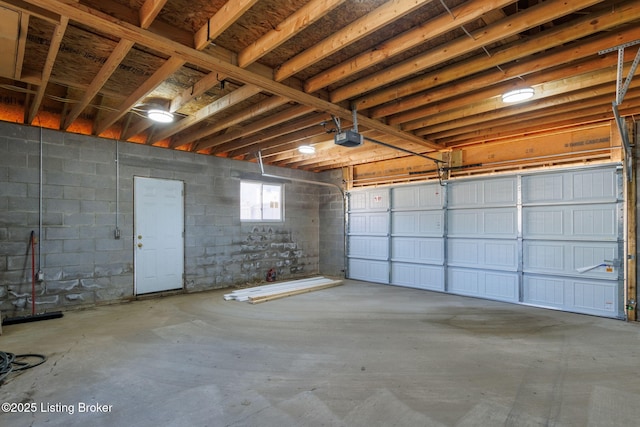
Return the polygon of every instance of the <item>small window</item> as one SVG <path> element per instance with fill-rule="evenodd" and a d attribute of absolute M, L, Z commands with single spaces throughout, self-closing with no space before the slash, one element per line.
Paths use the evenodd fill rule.
<path fill-rule="evenodd" d="M 274 184 L 266 184 L 255 182 L 241 181 L 241 211 L 240 215 L 241 221 L 282 221 L 283 216 L 282 189 L 282 185 Z"/>

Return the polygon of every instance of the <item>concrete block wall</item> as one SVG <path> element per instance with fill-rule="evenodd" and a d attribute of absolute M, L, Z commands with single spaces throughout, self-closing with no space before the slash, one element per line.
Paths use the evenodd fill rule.
<path fill-rule="evenodd" d="M 29 238 L 32 229 L 38 240 L 35 257 L 36 269 L 43 272 L 44 280 L 35 285 L 37 312 L 70 307 L 115 302 L 134 298 L 133 211 L 133 182 L 135 176 L 182 180 L 185 188 L 185 290 L 190 292 L 264 281 L 269 268 L 275 268 L 279 279 L 303 277 L 319 273 L 332 274 L 343 269 L 331 262 L 321 263 L 320 259 L 326 245 L 333 245 L 332 238 L 340 238 L 339 246 L 343 244 L 343 235 L 321 232 L 321 228 L 332 227 L 333 219 L 322 219 L 323 215 L 337 215 L 337 211 L 325 208 L 325 187 L 294 181 L 332 179 L 324 175 L 266 166 L 266 172 L 293 178 L 284 184 L 285 221 L 277 223 L 244 223 L 239 220 L 239 195 L 240 179 L 245 176 L 260 177 L 257 164 L 55 131 L 8 123 L 0 123 L 0 310 L 5 316 L 31 314 L 31 258 Z M 326 265 L 330 273 L 323 273 L 320 264 Z M 116 225 L 120 232 L 120 239 L 115 238 Z M 42 185 L 40 185 L 40 164 L 42 160 Z"/>

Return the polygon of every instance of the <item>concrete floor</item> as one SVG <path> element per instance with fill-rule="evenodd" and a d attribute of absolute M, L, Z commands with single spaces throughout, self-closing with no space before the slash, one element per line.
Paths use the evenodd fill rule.
<path fill-rule="evenodd" d="M 0 351 L 15 353 L 43 353 L 49 357 L 44 365 L 10 376 L 0 388 L 0 402 L 35 403 L 35 413 L 0 413 L 0 426 L 8 426 L 406 426 L 610 426 L 637 425 L 636 407 L 640 401 L 640 324 L 382 285 L 348 281 L 342 286 L 255 305 L 222 299 L 226 290 L 153 299 L 66 313 L 63 318 L 4 327 Z M 85 412 L 98 403 L 106 413 Z"/>

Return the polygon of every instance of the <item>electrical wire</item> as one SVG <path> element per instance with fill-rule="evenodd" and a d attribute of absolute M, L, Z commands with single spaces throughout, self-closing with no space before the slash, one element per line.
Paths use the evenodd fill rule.
<path fill-rule="evenodd" d="M 40 365 L 47 360 L 46 356 L 39 354 L 23 354 L 17 355 L 0 351 L 0 386 L 6 377 L 13 372 L 26 370 Z M 34 363 L 30 363 L 25 360 L 30 358 L 37 359 Z"/>

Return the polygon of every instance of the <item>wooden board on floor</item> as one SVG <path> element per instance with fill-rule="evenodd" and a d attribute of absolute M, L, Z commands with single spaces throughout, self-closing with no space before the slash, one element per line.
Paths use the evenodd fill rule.
<path fill-rule="evenodd" d="M 255 304 L 272 300 L 305 293 L 337 286 L 342 284 L 342 281 L 337 280 L 312 286 L 272 294 L 263 296 L 249 296 L 249 303 Z"/>
<path fill-rule="evenodd" d="M 225 300 L 247 301 L 254 304 L 271 300 L 327 288 L 342 284 L 342 281 L 319 276 L 310 278 L 281 282 L 256 287 L 237 290 L 223 296 Z"/>

